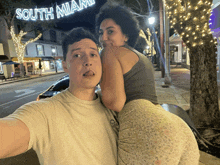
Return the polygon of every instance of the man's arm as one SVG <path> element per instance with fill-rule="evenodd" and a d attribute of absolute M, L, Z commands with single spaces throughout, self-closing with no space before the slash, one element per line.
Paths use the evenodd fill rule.
<path fill-rule="evenodd" d="M 0 119 L 0 159 L 3 158 L 14 156 L 22 153 L 26 151 L 28 148 L 30 137 L 30 133 L 28 128 L 21 120 L 15 119 L 6 119 L 2 118 L 4 119 Z"/>

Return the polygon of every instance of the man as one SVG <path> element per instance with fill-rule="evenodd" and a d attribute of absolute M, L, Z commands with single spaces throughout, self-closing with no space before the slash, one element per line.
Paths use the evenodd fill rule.
<path fill-rule="evenodd" d="M 65 72 L 69 74 L 70 80 L 69 88 L 53 97 L 48 99 L 42 100 L 38 102 L 32 102 L 22 106 L 9 116 L 0 120 L 0 158 L 14 156 L 24 152 L 32 148 L 35 150 L 42 165 L 69 165 L 73 164 L 80 165 L 113 165 L 117 163 L 117 150 L 116 143 L 117 135 L 115 129 L 110 125 L 116 123 L 113 112 L 107 109 L 101 104 L 99 96 L 95 94 L 95 87 L 101 79 L 101 62 L 96 44 L 96 40 L 91 33 L 81 28 L 75 28 L 67 35 L 62 44 L 64 57 L 63 66 Z"/>

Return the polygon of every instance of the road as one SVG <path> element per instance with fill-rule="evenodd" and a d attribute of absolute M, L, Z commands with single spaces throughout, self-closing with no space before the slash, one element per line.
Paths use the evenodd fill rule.
<path fill-rule="evenodd" d="M 24 104 L 36 100 L 37 96 L 60 78 L 65 75 L 67 74 L 65 73 L 61 73 L 63 74 L 52 75 L 39 78 L 32 79 L 24 81 L 16 82 L 8 84 L 2 85 L 0 85 L 0 118 L 7 116 L 12 113 L 18 108 Z"/>

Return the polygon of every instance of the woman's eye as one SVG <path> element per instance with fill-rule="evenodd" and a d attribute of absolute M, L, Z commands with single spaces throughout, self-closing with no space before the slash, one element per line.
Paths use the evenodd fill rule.
<path fill-rule="evenodd" d="M 112 34 L 113 32 L 114 31 L 110 30 L 109 29 L 108 34 Z"/>
<path fill-rule="evenodd" d="M 103 35 L 103 32 L 101 31 L 99 31 L 99 35 Z"/>
<path fill-rule="evenodd" d="M 92 57 L 98 56 L 95 54 L 91 54 Z"/>

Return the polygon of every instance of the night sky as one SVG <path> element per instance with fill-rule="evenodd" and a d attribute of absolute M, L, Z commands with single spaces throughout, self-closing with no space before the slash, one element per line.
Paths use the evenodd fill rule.
<path fill-rule="evenodd" d="M 100 7 L 108 0 L 95 0 L 95 4 L 92 6 L 90 6 L 85 9 L 81 11 L 75 12 L 74 14 L 60 18 L 57 23 L 57 28 L 61 30 L 67 31 L 72 29 L 72 28 L 81 26 L 85 27 L 93 32 L 96 32 L 94 31 L 95 27 L 95 16 L 99 11 Z M 37 5 L 37 8 L 41 8 L 44 7 L 48 8 L 53 6 L 53 4 L 56 5 L 60 5 L 63 3 L 67 2 L 71 2 L 71 0 L 34 0 Z M 74 0 L 76 1 L 77 4 L 78 2 L 78 0 Z"/>

